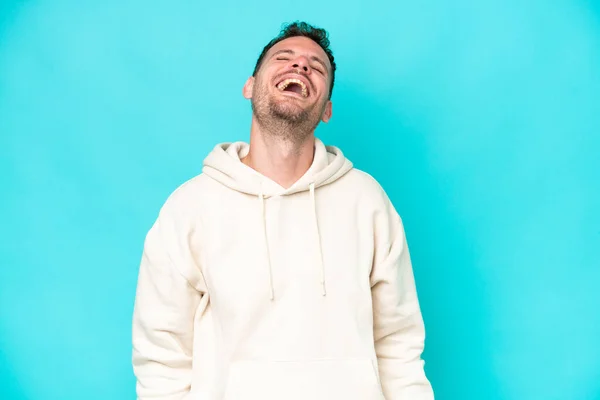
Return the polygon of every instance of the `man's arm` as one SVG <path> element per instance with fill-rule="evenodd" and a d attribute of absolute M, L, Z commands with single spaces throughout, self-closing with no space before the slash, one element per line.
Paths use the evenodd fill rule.
<path fill-rule="evenodd" d="M 434 400 L 433 390 L 424 372 L 424 361 L 420 358 L 424 348 L 424 325 L 418 300 L 410 257 L 402 221 L 387 197 L 387 212 L 377 216 L 376 227 L 376 253 L 371 278 L 374 319 L 374 332 L 375 346 L 383 390 L 386 400 Z"/>
<path fill-rule="evenodd" d="M 199 270 L 195 265 L 187 241 L 191 235 L 175 222 L 171 215 L 162 214 L 151 228 L 146 238 L 139 273 L 133 319 L 133 367 L 136 378 L 136 392 L 139 400 L 181 400 L 190 392 L 192 376 L 193 330 L 194 315 L 204 293 L 203 284 Z"/>

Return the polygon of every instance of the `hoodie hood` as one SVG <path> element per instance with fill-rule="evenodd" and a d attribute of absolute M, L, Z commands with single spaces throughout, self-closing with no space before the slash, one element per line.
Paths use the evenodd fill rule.
<path fill-rule="evenodd" d="M 217 144 L 204 161 L 203 172 L 212 178 L 233 190 L 255 196 L 262 195 L 267 198 L 277 195 L 287 195 L 310 190 L 311 185 L 317 188 L 333 182 L 340 178 L 353 168 L 353 164 L 343 154 L 339 148 L 332 146 L 325 146 L 320 139 L 315 138 L 315 148 L 313 163 L 304 175 L 290 187 L 286 189 L 241 162 L 241 160 L 249 153 L 249 144 L 243 142 L 225 143 Z"/>

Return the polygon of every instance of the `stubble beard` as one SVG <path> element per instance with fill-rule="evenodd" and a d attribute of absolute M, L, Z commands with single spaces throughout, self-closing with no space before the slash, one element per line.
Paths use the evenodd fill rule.
<path fill-rule="evenodd" d="M 303 108 L 295 103 L 293 99 L 279 101 L 269 94 L 268 88 L 257 80 L 251 101 L 252 110 L 255 117 L 262 130 L 275 138 L 295 144 L 303 143 L 314 131 L 319 124 L 325 105 L 313 104 L 307 108 Z"/>

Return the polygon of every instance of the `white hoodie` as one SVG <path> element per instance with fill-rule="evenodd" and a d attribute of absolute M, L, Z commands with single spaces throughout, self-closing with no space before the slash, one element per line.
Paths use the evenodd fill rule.
<path fill-rule="evenodd" d="M 383 189 L 371 176 L 354 168 L 339 150 L 316 139 L 314 161 L 308 172 L 287 190 L 239 161 L 248 153 L 249 146 L 242 142 L 218 144 L 204 161 L 203 173 L 182 185 L 168 198 L 146 238 L 139 276 L 133 320 L 133 363 L 139 399 L 246 400 L 433 400 L 433 392 L 423 368 L 424 329 L 404 229 L 400 218 Z"/>

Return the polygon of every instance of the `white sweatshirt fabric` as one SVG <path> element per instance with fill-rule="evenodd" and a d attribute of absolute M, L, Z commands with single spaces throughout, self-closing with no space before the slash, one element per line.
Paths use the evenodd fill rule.
<path fill-rule="evenodd" d="M 288 190 L 240 162 L 250 149 L 246 142 L 218 144 L 205 159 L 202 173 L 179 187 L 167 199 L 146 238 L 139 273 L 133 320 L 133 365 L 138 399 L 187 400 L 430 400 L 434 398 L 421 356 L 424 346 L 424 330 L 406 238 L 401 219 L 381 186 L 369 175 L 356 169 L 337 147 L 324 145 L 317 137 L 312 167 Z"/>

